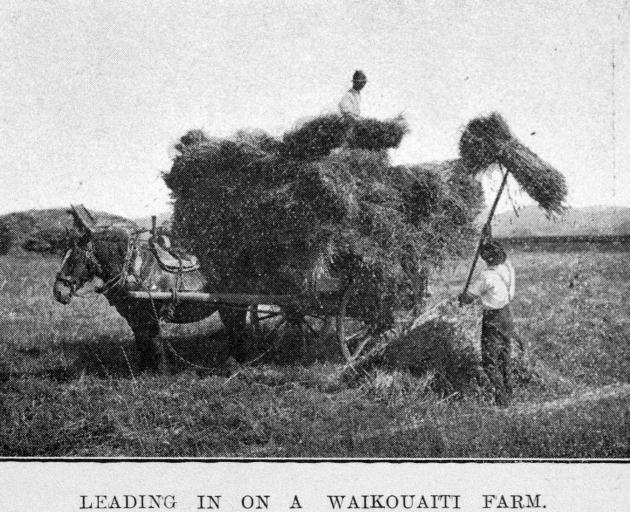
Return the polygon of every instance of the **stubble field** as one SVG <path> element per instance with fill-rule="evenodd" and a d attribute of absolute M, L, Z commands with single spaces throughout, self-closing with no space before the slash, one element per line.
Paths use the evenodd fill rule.
<path fill-rule="evenodd" d="M 102 297 L 88 294 L 65 307 L 52 301 L 51 286 L 60 261 L 21 253 L 0 257 L 0 456 L 245 457 L 630 457 L 630 267 L 627 252 L 580 251 L 576 252 L 513 252 L 511 256 L 518 273 L 518 294 L 514 307 L 519 335 L 529 351 L 518 366 L 527 370 L 518 383 L 513 404 L 505 410 L 492 406 L 481 392 L 438 392 L 432 384 L 436 374 L 414 375 L 400 369 L 375 367 L 362 375 L 341 379 L 339 362 L 310 362 L 306 364 L 257 364 L 237 369 L 224 365 L 225 341 L 218 330 L 221 325 L 214 317 L 194 326 L 168 328 L 164 336 L 183 359 L 171 356 L 174 373 L 168 377 L 139 374 L 131 330 Z M 462 264 L 435 286 L 436 293 L 457 292 L 466 268 Z"/>

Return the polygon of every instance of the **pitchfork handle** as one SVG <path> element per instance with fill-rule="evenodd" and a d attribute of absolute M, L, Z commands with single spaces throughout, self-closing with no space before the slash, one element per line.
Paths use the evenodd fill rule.
<path fill-rule="evenodd" d="M 481 247 L 483 243 L 486 231 L 491 224 L 494 214 L 503 191 L 507 182 L 507 179 L 509 172 L 507 168 L 506 169 L 493 204 L 489 213 L 488 218 L 482 229 L 482 233 L 478 243 L 477 247 L 471 266 L 465 285 L 462 292 L 462 295 L 466 294 L 471 282 L 472 278 L 478 259 L 480 255 Z M 499 163 L 500 169 L 503 166 Z"/>

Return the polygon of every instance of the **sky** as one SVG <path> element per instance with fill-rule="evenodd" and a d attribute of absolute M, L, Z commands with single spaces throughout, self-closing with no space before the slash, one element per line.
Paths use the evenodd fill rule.
<path fill-rule="evenodd" d="M 388 118 L 403 112 L 412 131 L 391 158 L 401 164 L 456 158 L 458 140 L 465 123 L 476 116 L 499 110 L 519 139 L 568 177 L 569 205 L 630 205 L 630 154 L 626 145 L 630 137 L 630 0 L 509 2 L 501 0 L 381 1 L 159 1 L 6 1 L 0 7 L 0 185 L 3 189 L 0 213 L 81 203 L 89 207 L 138 218 L 169 209 L 169 195 L 159 175 L 170 168 L 175 141 L 189 129 L 200 128 L 212 135 L 226 136 L 242 128 L 259 128 L 278 135 L 304 117 L 334 110 L 355 69 L 363 69 L 369 81 L 362 93 L 362 115 Z M 509 192 L 518 205 L 529 203 L 513 182 Z M 490 195 L 497 178 L 485 180 Z"/>

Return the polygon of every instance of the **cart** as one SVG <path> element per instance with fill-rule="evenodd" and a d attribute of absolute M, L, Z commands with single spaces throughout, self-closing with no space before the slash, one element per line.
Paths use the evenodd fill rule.
<path fill-rule="evenodd" d="M 221 292 L 215 293 L 180 291 L 126 291 L 128 298 L 154 301 L 162 303 L 176 303 L 180 301 L 214 304 L 227 328 L 237 332 L 245 327 L 245 317 L 249 316 L 251 329 L 256 332 L 261 322 L 272 320 L 273 325 L 265 335 L 267 337 L 289 323 L 300 332 L 305 346 L 310 338 L 319 336 L 323 327 L 332 324 L 343 356 L 349 364 L 355 362 L 368 346 L 373 346 L 384 332 L 392 327 L 392 322 L 384 322 L 376 315 L 366 315 L 366 305 L 362 300 L 361 280 L 333 277 L 322 277 L 317 279 L 310 289 L 301 293 L 291 294 L 256 294 Z M 394 321 L 409 321 L 411 311 L 406 311 L 395 316 Z M 418 304 L 414 304 L 413 311 L 420 311 Z"/>
<path fill-rule="evenodd" d="M 248 317 L 251 333 L 254 337 L 260 334 L 262 322 L 271 321 L 274 325 L 265 335 L 266 339 L 289 323 L 300 335 L 304 348 L 308 348 L 309 339 L 320 336 L 327 327 L 333 327 L 343 356 L 350 365 L 357 361 L 367 347 L 373 347 L 385 332 L 404 324 L 417 324 L 418 315 L 424 312 L 428 276 L 422 270 L 414 267 L 409 280 L 407 309 L 396 312 L 382 303 L 383 292 L 370 285 L 370 280 L 359 271 L 339 277 L 332 269 L 329 275 L 320 275 L 309 280 L 309 284 L 298 293 L 275 294 L 189 291 L 173 288 L 169 291 L 125 289 L 126 298 L 149 301 L 169 307 L 183 302 L 212 304 L 219 312 L 222 322 L 235 338 L 244 336 Z M 152 215 L 152 226 L 149 244 L 163 269 L 178 275 L 177 283 L 182 283 L 181 277 L 184 267 L 181 255 L 160 249 L 156 217 Z M 170 267 L 163 261 L 170 257 L 178 259 Z M 198 263 L 189 270 L 199 269 Z"/>

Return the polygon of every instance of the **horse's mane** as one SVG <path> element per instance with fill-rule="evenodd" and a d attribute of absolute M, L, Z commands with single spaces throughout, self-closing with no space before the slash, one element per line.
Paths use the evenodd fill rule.
<path fill-rule="evenodd" d="M 95 255 L 101 266 L 105 278 L 110 278 L 121 271 L 127 253 L 129 241 L 131 234 L 128 230 L 122 227 L 112 226 L 95 232 L 92 236 Z"/>

